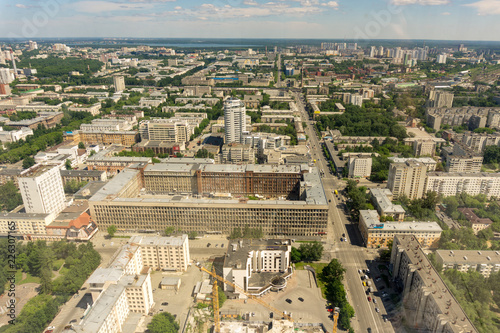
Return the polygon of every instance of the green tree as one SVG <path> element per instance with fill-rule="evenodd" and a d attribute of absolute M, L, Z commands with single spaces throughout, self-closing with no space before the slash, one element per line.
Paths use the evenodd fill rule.
<path fill-rule="evenodd" d="M 165 231 L 165 235 L 168 236 L 172 235 L 175 231 L 176 230 L 174 226 L 170 226 L 166 228 Z"/>
<path fill-rule="evenodd" d="M 23 203 L 21 193 L 20 195 L 19 191 L 12 181 L 10 181 L 0 186 L 0 210 L 5 211 L 9 211 L 15 208 Z"/>
<path fill-rule="evenodd" d="M 78 144 L 78 148 L 81 149 L 85 149 L 85 144 L 83 142 L 79 142 Z"/>
<path fill-rule="evenodd" d="M 219 307 L 222 307 L 225 302 L 227 299 L 227 297 L 224 292 L 222 286 L 221 287 L 219 283 L 218 293 L 219 303 Z"/>
<path fill-rule="evenodd" d="M 177 333 L 179 330 L 179 324 L 175 321 L 175 317 L 171 314 L 167 312 L 163 312 L 154 316 L 150 323 L 148 324 L 147 328 L 150 333 Z"/>
<path fill-rule="evenodd" d="M 483 164 L 495 163 L 499 163 L 500 161 L 500 147 L 498 146 L 486 146 L 484 150 L 483 157 L 484 155 Z"/>
<path fill-rule="evenodd" d="M 72 170 L 72 165 L 71 160 L 67 159 L 66 158 L 65 165 L 66 170 Z"/>
<path fill-rule="evenodd" d="M 23 169 L 27 169 L 34 165 L 35 165 L 35 161 L 33 157 L 29 156 L 27 156 L 27 157 L 23 159 L 23 161 L 22 165 Z"/>
<path fill-rule="evenodd" d="M 302 255 L 299 249 L 292 247 L 291 252 L 291 261 L 294 263 L 300 262 L 302 259 Z"/>
<path fill-rule="evenodd" d="M 231 233 L 229 238 L 231 239 L 235 239 L 242 238 L 243 234 L 242 236 L 241 228 L 237 227 L 238 228 L 233 228 L 232 232 Z"/>
<path fill-rule="evenodd" d="M 107 232 L 110 237 L 114 237 L 115 234 L 117 230 L 117 227 L 114 225 L 110 225 L 109 227 L 108 225 Z"/>
<path fill-rule="evenodd" d="M 332 259 L 328 265 L 324 267 L 321 273 L 322 278 L 327 281 L 330 280 L 337 280 L 342 281 L 346 270 L 345 269 L 337 259 Z"/>
<path fill-rule="evenodd" d="M 323 246 L 320 242 L 314 241 L 316 242 L 308 243 L 304 243 L 300 245 L 299 250 L 301 254 L 302 258 L 302 260 L 308 262 L 320 260 L 322 256 L 323 252 Z"/>
<path fill-rule="evenodd" d="M 196 239 L 196 238 L 198 235 L 196 231 L 192 231 L 188 233 L 188 238 L 191 239 Z"/>

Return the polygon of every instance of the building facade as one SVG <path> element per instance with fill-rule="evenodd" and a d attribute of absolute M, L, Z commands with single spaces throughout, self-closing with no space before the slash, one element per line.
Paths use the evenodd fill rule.
<path fill-rule="evenodd" d="M 349 171 L 348 178 L 365 178 L 371 176 L 372 160 L 371 156 L 367 157 L 368 156 L 361 156 L 354 154 L 349 154 L 347 162 L 348 167 Z"/>
<path fill-rule="evenodd" d="M 489 278 L 492 273 L 496 273 L 500 271 L 500 252 L 496 251 L 480 250 L 482 251 L 470 250 L 436 250 L 436 262 L 442 265 L 444 270 L 449 269 L 454 269 L 465 273 L 471 270 L 478 272 L 486 278 Z"/>
<path fill-rule="evenodd" d="M 124 90 L 125 90 L 125 81 L 123 76 L 113 76 L 113 82 L 115 90 L 115 92 L 120 92 Z"/>
<path fill-rule="evenodd" d="M 225 139 L 225 143 L 243 143 L 243 133 L 246 129 L 246 109 L 244 104 L 241 100 L 234 98 L 230 98 L 225 101 L 224 108 Z"/>
<path fill-rule="evenodd" d="M 395 197 L 406 195 L 409 199 L 415 199 L 420 198 L 424 195 L 427 167 L 425 164 L 413 160 L 409 160 L 403 163 L 391 163 L 389 168 L 388 183 L 388 187 Z"/>
<path fill-rule="evenodd" d="M 66 207 L 64 190 L 59 168 L 56 166 L 42 165 L 38 164 L 28 169 L 30 170 L 18 178 L 19 186 L 26 212 L 29 213 L 56 214 L 60 213 Z"/>
<path fill-rule="evenodd" d="M 418 241 L 412 235 L 398 235 L 394 238 L 390 262 L 393 279 L 401 292 L 403 311 L 407 325 L 416 330 L 434 333 L 478 332 L 466 314 L 445 284 L 438 273 L 432 266 Z"/>
<path fill-rule="evenodd" d="M 473 196 L 479 194 L 485 194 L 488 198 L 500 196 L 500 173 L 456 173 L 432 172 L 427 174 L 426 188 L 426 192 L 433 191 L 445 197 L 450 196 L 455 196 L 463 192 Z"/>

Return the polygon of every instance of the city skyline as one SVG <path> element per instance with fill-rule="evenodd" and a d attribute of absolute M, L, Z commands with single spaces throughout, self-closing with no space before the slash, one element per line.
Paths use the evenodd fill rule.
<path fill-rule="evenodd" d="M 51 0 L 42 1 L 19 0 L 19 3 L 3 4 L 0 16 L 0 38 L 75 37 L 112 37 L 197 38 L 326 38 L 371 39 L 401 39 L 470 40 L 499 41 L 500 37 L 495 32 L 500 30 L 500 0 L 379 0 L 375 1 L 281 0 L 271 1 L 235 0 L 217 1 L 210 3 L 201 0 L 189 1 L 163 0 L 93 1 Z"/>

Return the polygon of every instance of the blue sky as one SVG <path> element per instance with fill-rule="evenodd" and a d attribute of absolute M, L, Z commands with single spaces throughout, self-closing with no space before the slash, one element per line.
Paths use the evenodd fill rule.
<path fill-rule="evenodd" d="M 24 38 L 47 37 L 153 37 L 248 38 L 299 38 L 424 39 L 478 40 L 500 40 L 500 0 L 273 0 L 269 1 L 257 0 L 79 0 L 0 0 L 0 37 L 20 37 Z"/>

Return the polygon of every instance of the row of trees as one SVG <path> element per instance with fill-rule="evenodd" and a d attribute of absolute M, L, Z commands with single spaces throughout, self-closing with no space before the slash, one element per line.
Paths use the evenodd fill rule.
<path fill-rule="evenodd" d="M 231 239 L 245 238 L 246 239 L 256 239 L 263 238 L 263 232 L 262 227 L 256 228 L 252 228 L 247 225 L 242 229 L 238 227 L 233 229 L 229 237 Z"/>
<path fill-rule="evenodd" d="M 320 279 L 324 282 L 326 290 L 325 294 L 328 302 L 332 304 L 333 307 L 338 307 L 340 310 L 338 322 L 341 328 L 350 332 L 354 332 L 349 321 L 355 314 L 354 310 L 347 300 L 346 293 L 342 280 L 343 281 L 345 270 L 342 265 L 337 259 L 333 259 L 328 265 L 324 267 L 318 277 Z"/>

